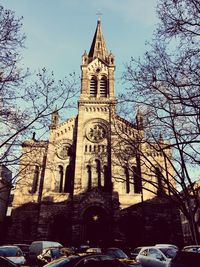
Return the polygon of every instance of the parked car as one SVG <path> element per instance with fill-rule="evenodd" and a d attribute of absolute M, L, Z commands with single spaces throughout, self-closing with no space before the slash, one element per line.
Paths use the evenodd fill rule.
<path fill-rule="evenodd" d="M 51 241 L 33 241 L 30 246 L 29 249 L 29 258 L 31 263 L 33 263 L 37 261 L 37 256 L 43 252 L 41 251 L 45 248 L 54 247 L 64 247 L 59 242 Z"/>
<path fill-rule="evenodd" d="M 0 266 L 3 267 L 19 267 L 17 265 L 8 259 L 4 257 L 0 256 Z"/>
<path fill-rule="evenodd" d="M 4 246 L 0 246 L 0 256 L 2 256 L 8 259 L 17 265 L 24 265 L 26 262 L 26 260 L 24 256 L 22 251 L 21 250 L 18 246 L 10 245 L 6 245 Z"/>
<path fill-rule="evenodd" d="M 112 248 L 107 248 L 103 250 L 103 254 L 104 253 L 114 258 L 119 260 L 124 263 L 128 265 L 140 267 L 142 267 L 140 263 L 136 260 L 132 259 L 130 259 L 126 253 L 121 249 L 120 248 L 116 248 L 110 247 Z"/>
<path fill-rule="evenodd" d="M 79 256 L 63 257 L 55 260 L 43 266 L 46 267 L 126 267 L 127 265 L 114 258 L 104 254 L 91 254 L 89 255 Z"/>
<path fill-rule="evenodd" d="M 200 253 L 200 245 L 189 245 L 191 246 L 186 246 L 182 249 L 183 251 L 194 252 Z"/>
<path fill-rule="evenodd" d="M 92 248 L 88 248 L 86 251 L 86 253 L 102 253 L 102 249 L 98 247 L 91 247 Z"/>
<path fill-rule="evenodd" d="M 176 255 L 177 251 L 178 250 L 170 247 L 164 247 L 152 246 L 150 247 L 143 247 L 140 251 L 136 258 L 142 265 L 144 267 L 169 267 L 170 262 L 173 257 Z"/>
<path fill-rule="evenodd" d="M 178 251 L 176 255 L 171 261 L 169 267 L 200 267 L 200 253 L 196 253 L 185 251 Z"/>
<path fill-rule="evenodd" d="M 19 247 L 22 251 L 25 257 L 26 261 L 29 261 L 29 249 L 30 245 L 28 244 L 24 244 L 18 243 L 20 244 L 12 244 Z"/>
<path fill-rule="evenodd" d="M 78 253 L 85 253 L 88 248 L 89 250 L 90 246 L 88 245 L 80 245 L 79 249 L 78 247 L 76 251 Z"/>
<path fill-rule="evenodd" d="M 131 260 L 132 259 L 136 259 L 136 258 L 140 251 L 143 247 L 141 246 L 139 247 L 137 247 L 132 250 L 131 249 L 129 253 L 130 253 Z"/>
<path fill-rule="evenodd" d="M 170 247 L 178 250 L 178 247 L 176 245 L 172 244 L 157 244 L 154 246 L 161 247 Z"/>
<path fill-rule="evenodd" d="M 67 256 L 75 254 L 74 250 L 72 248 L 62 247 L 51 247 L 49 248 L 45 248 L 41 251 L 43 252 L 37 256 L 37 262 L 39 266 L 42 266 L 53 260 L 63 256 Z"/>

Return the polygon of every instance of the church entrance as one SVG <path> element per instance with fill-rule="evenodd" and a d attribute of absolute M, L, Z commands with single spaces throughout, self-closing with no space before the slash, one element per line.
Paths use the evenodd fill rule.
<path fill-rule="evenodd" d="M 111 220 L 108 215 L 106 211 L 101 207 L 96 206 L 92 206 L 85 211 L 83 219 L 84 220 L 83 231 L 83 240 L 88 243 L 93 246 L 99 246 L 97 245 L 103 246 L 107 244 L 110 241 L 111 237 Z"/>

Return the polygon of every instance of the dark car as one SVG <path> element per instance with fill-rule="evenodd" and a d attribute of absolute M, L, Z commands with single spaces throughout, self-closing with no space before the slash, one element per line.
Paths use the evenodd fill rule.
<path fill-rule="evenodd" d="M 17 265 L 8 259 L 4 257 L 0 256 L 0 266 L 3 267 L 19 267 Z"/>
<path fill-rule="evenodd" d="M 43 266 L 46 267 L 124 267 L 128 266 L 118 260 L 113 258 L 108 255 L 100 254 L 90 254 L 92 255 L 79 256 L 75 256 L 63 257 L 55 260 Z"/>
<path fill-rule="evenodd" d="M 19 247 L 22 251 L 24 255 L 24 256 L 28 262 L 29 260 L 29 249 L 30 245 L 29 244 L 25 244 L 19 243 L 18 244 L 14 244 L 14 245 Z"/>
<path fill-rule="evenodd" d="M 169 267 L 200 267 L 200 253 L 189 252 L 185 251 L 178 251 L 176 255 L 171 261 Z"/>
<path fill-rule="evenodd" d="M 0 246 L 0 256 L 2 256 L 6 258 L 11 261 L 17 265 L 24 265 L 26 262 L 26 260 L 24 256 L 22 251 L 21 250 L 18 246 L 10 245 L 3 245 L 5 246 Z"/>
<path fill-rule="evenodd" d="M 120 248 L 110 247 L 112 248 L 107 248 L 103 250 L 104 253 L 128 265 L 130 265 L 136 267 L 142 267 L 142 266 L 139 262 L 134 259 L 130 259 L 126 253 L 121 249 Z"/>

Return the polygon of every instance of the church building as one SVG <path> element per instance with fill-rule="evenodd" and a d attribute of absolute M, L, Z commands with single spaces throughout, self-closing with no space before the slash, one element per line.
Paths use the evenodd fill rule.
<path fill-rule="evenodd" d="M 12 242 L 31 242 L 35 240 L 53 240 L 61 242 L 64 246 L 88 243 L 93 245 L 110 244 L 114 241 L 120 241 L 136 245 L 155 241 L 156 235 L 160 226 L 162 237 L 168 238 L 172 230 L 171 218 L 176 225 L 176 215 L 172 209 L 165 203 L 165 208 L 156 209 L 154 200 L 163 190 L 167 190 L 167 186 L 161 181 L 160 177 L 165 175 L 166 168 L 170 172 L 170 166 L 161 153 L 144 143 L 145 136 L 142 111 L 138 110 L 134 124 L 117 115 L 117 101 L 115 93 L 115 56 L 107 50 L 106 43 L 103 37 L 101 22 L 99 19 L 89 52 L 84 52 L 82 56 L 81 71 L 81 89 L 78 104 L 78 112 L 77 116 L 60 123 L 58 110 L 53 112 L 49 129 L 49 140 L 39 140 L 33 139 L 24 141 L 22 145 L 22 154 L 19 173 L 14 194 L 13 207 L 9 232 L 9 237 Z M 152 222 L 158 217 L 160 211 L 163 226 Z M 141 149 L 145 153 L 145 157 L 149 159 L 145 164 L 141 164 L 142 158 Z M 160 136 L 160 145 L 164 146 L 165 142 Z M 156 165 L 152 169 L 152 161 Z M 172 151 L 168 150 L 168 156 Z M 148 238 L 146 241 L 142 238 Z"/>

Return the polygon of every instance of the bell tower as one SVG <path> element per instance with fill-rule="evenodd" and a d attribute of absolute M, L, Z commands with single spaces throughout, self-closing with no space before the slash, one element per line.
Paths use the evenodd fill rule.
<path fill-rule="evenodd" d="M 90 102 L 90 103 L 100 101 L 107 102 L 115 100 L 114 91 L 114 70 L 115 72 L 114 58 L 113 54 L 107 50 L 106 44 L 103 37 L 100 18 L 97 22 L 97 26 L 91 46 L 89 53 L 86 52 L 86 50 L 82 56 L 82 62 L 81 69 L 82 73 L 80 102 L 86 100 Z"/>
<path fill-rule="evenodd" d="M 96 188 L 109 188 L 111 183 L 110 171 L 111 167 L 109 155 L 110 155 L 109 146 L 110 148 L 111 118 L 115 112 L 116 104 L 114 85 L 114 79 L 115 65 L 113 53 L 108 52 L 102 31 L 101 22 L 99 18 L 98 20 L 95 32 L 89 52 L 88 54 L 85 50 L 82 56 L 81 73 L 81 92 L 78 104 L 77 135 L 75 168 L 74 187 L 74 194 L 77 195 L 81 193 L 86 192 L 90 189 Z"/>

